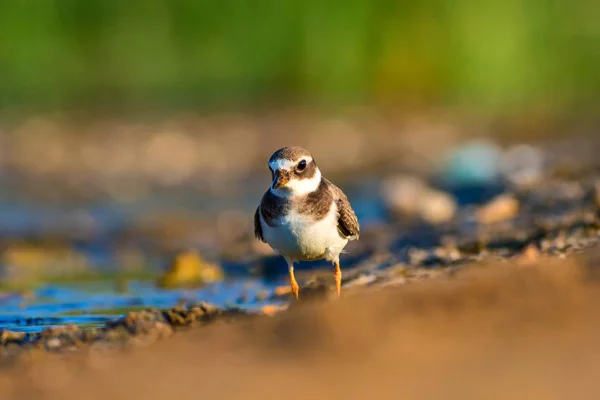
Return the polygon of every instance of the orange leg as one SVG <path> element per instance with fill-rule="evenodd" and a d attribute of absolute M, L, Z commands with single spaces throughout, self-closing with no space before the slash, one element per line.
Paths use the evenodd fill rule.
<path fill-rule="evenodd" d="M 294 275 L 294 270 L 293 266 L 289 266 L 289 276 L 290 284 L 292 292 L 293 293 L 296 300 L 300 299 L 299 298 L 299 285 L 298 285 Z"/>
<path fill-rule="evenodd" d="M 339 298 L 341 294 L 341 287 L 342 273 L 340 268 L 339 261 L 335 261 L 335 267 L 334 278 L 335 280 L 337 297 Z"/>

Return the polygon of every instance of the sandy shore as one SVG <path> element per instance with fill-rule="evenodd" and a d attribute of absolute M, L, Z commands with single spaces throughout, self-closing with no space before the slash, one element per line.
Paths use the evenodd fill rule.
<path fill-rule="evenodd" d="M 344 399 L 379 398 L 442 399 L 584 399 L 598 396 L 600 313 L 597 306 L 600 296 L 594 272 L 597 267 L 598 251 L 593 249 L 587 255 L 568 259 L 542 258 L 534 265 L 502 264 L 475 266 L 451 278 L 381 289 L 357 289 L 340 301 L 303 303 L 277 315 L 228 324 L 216 324 L 175 334 L 171 338 L 125 352 L 103 351 L 96 348 L 70 355 L 60 355 L 32 352 L 1 371 L 0 388 L 3 399 L 167 399 L 171 398 L 252 399 L 285 398 Z"/>

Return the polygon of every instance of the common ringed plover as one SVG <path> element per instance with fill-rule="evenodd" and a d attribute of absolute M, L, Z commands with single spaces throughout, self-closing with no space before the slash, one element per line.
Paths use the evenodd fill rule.
<path fill-rule="evenodd" d="M 308 151 L 299 147 L 292 146 L 279 149 L 270 158 L 268 164 L 272 177 L 272 184 L 263 196 L 254 216 L 255 237 L 266 243 L 284 258 L 288 264 L 290 285 L 295 298 L 298 299 L 299 287 L 294 276 L 294 263 L 298 261 L 312 261 L 325 259 L 335 265 L 334 276 L 338 298 L 341 292 L 341 272 L 339 262 L 339 256 L 348 242 L 359 238 L 359 223 L 356 215 L 343 191 L 323 177 L 314 159 Z"/>

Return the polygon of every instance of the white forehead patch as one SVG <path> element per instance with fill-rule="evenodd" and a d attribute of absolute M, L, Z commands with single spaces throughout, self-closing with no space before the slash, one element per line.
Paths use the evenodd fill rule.
<path fill-rule="evenodd" d="M 279 159 L 269 162 L 269 167 L 274 171 L 281 169 L 286 170 L 290 170 L 294 168 L 301 160 L 306 160 L 307 164 L 311 162 L 313 158 L 309 157 L 303 157 L 297 161 L 293 161 L 286 159 Z"/>

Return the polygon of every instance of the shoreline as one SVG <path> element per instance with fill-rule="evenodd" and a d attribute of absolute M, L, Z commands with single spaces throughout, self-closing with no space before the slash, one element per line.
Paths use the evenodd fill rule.
<path fill-rule="evenodd" d="M 529 393 L 529 398 L 560 398 L 566 391 L 589 394 L 594 387 L 584 371 L 599 362 L 593 356 L 600 330 L 600 316 L 595 306 L 600 294 L 594 272 L 600 252 L 594 248 L 590 253 L 563 260 L 543 256 L 533 264 L 493 263 L 480 268 L 470 268 L 450 279 L 433 279 L 400 288 L 358 291 L 338 301 L 307 301 L 273 316 L 242 319 L 234 323 L 210 324 L 202 329 L 187 329 L 166 340 L 151 342 L 140 340 L 126 351 L 115 351 L 92 345 L 85 351 L 59 356 L 38 352 L 13 360 L 11 367 L 0 370 L 0 388 L 7 399 L 104 398 L 135 398 L 158 399 L 168 396 L 206 396 L 212 398 L 257 398 L 296 387 L 287 398 L 354 398 L 370 394 L 402 394 L 411 398 L 458 398 L 473 392 L 490 399 Z"/>

